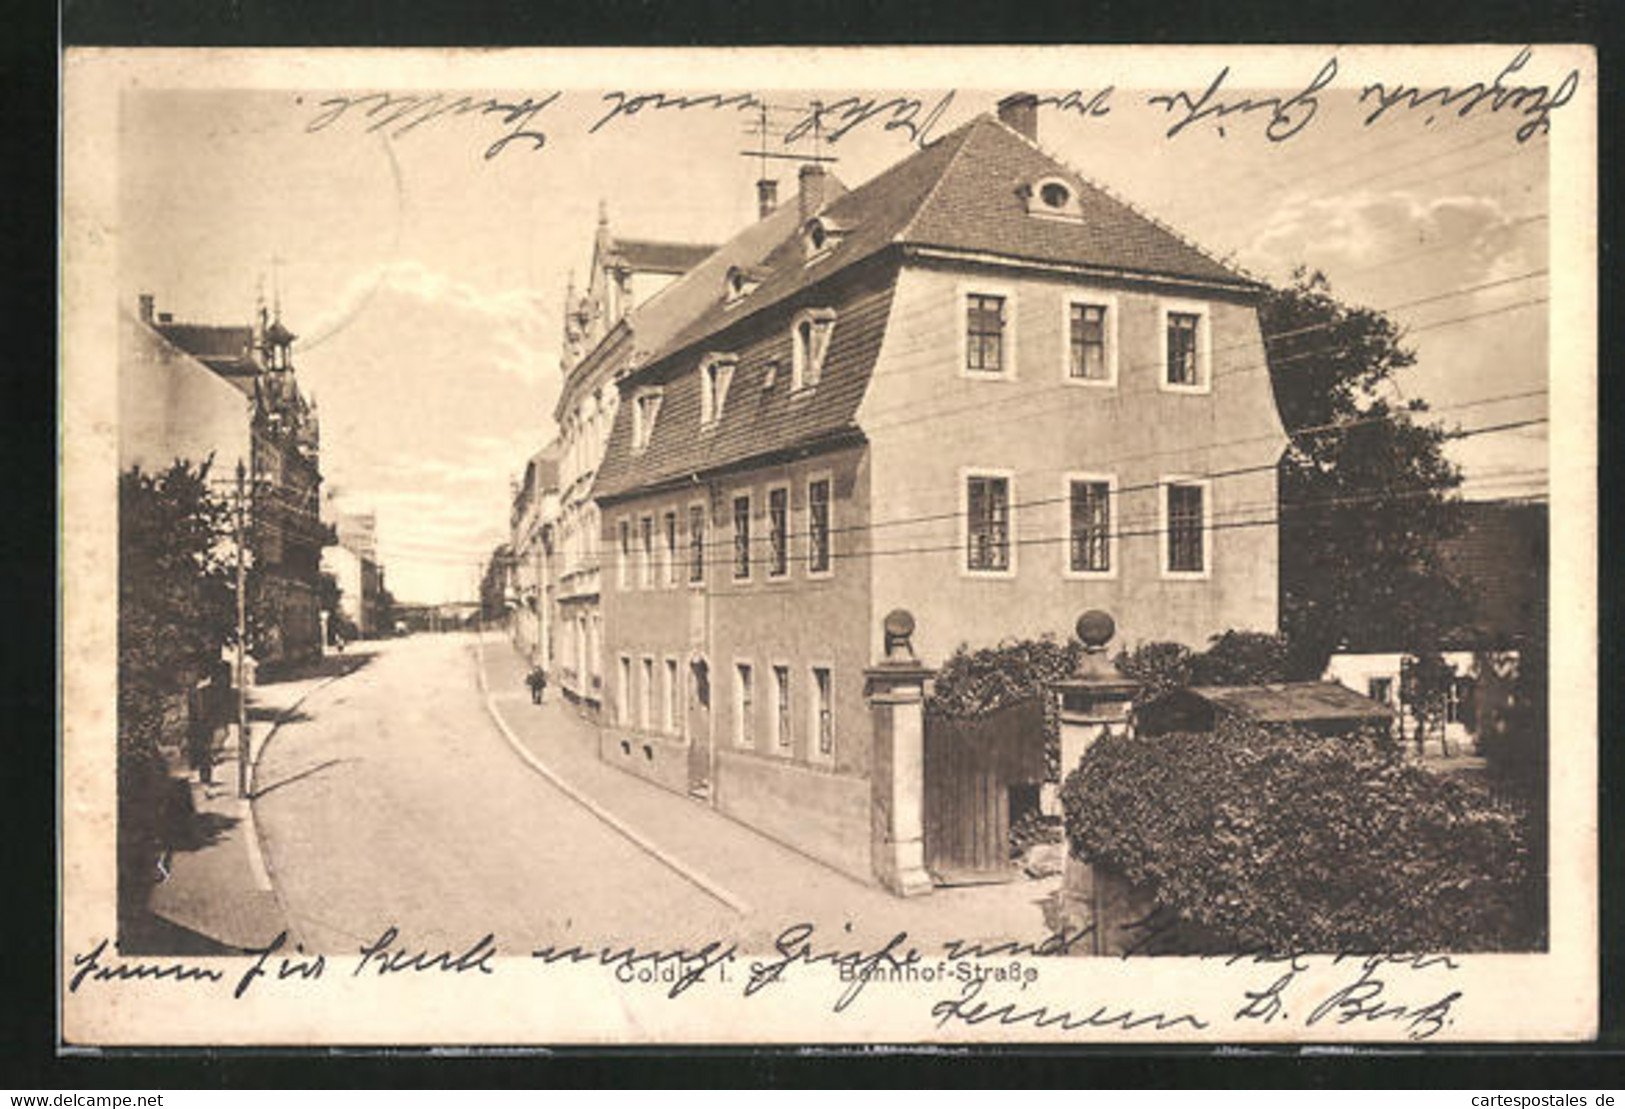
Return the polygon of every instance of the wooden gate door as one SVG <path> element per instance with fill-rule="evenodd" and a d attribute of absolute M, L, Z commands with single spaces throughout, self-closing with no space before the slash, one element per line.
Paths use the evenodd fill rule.
<path fill-rule="evenodd" d="M 980 718 L 959 718 L 927 713 L 924 749 L 924 844 L 927 867 L 938 885 L 960 885 L 1010 881 L 1016 876 L 1009 857 L 1010 785 L 1043 781 L 1043 711 L 1037 699 L 1008 706 Z"/>

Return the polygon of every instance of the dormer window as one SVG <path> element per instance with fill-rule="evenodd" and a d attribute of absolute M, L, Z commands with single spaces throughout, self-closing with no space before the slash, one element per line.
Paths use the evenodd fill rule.
<path fill-rule="evenodd" d="M 724 299 L 725 306 L 734 304 L 748 295 L 760 284 L 760 274 L 739 266 L 732 266 L 725 276 Z"/>
<path fill-rule="evenodd" d="M 805 254 L 809 263 L 820 259 L 833 250 L 839 243 L 845 231 L 845 227 L 824 216 L 819 216 L 807 221 L 803 228 L 802 237 Z"/>
<path fill-rule="evenodd" d="M 647 388 L 636 393 L 634 401 L 633 449 L 639 451 L 645 449 L 650 441 L 662 399 L 661 389 Z"/>
<path fill-rule="evenodd" d="M 714 425 L 720 418 L 724 408 L 729 387 L 737 362 L 736 356 L 726 354 L 711 355 L 701 364 L 701 415 L 702 427 Z"/>
<path fill-rule="evenodd" d="M 1058 177 L 1048 177 L 1022 187 L 1021 191 L 1026 203 L 1028 214 L 1038 217 L 1068 220 L 1081 220 L 1082 212 L 1078 194 L 1072 184 Z"/>
<path fill-rule="evenodd" d="M 836 317 L 834 311 L 829 309 L 812 309 L 798 313 L 792 324 L 792 368 L 791 389 L 793 393 L 816 386 L 820 379 Z"/>

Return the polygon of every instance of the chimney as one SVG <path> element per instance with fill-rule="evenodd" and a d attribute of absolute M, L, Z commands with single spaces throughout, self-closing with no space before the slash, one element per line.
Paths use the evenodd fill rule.
<path fill-rule="evenodd" d="M 151 325 L 154 321 L 154 298 L 152 294 L 143 293 L 138 296 L 139 315 L 142 322 Z"/>
<path fill-rule="evenodd" d="M 818 163 L 808 163 L 801 166 L 799 173 L 799 194 L 800 220 L 804 224 L 809 220 L 823 207 L 826 175 L 822 165 Z"/>
<path fill-rule="evenodd" d="M 999 120 L 1031 141 L 1037 142 L 1037 115 L 1038 99 L 1035 93 L 1013 93 L 998 102 L 997 113 Z"/>
<path fill-rule="evenodd" d="M 757 181 L 758 205 L 759 219 L 766 219 L 777 206 L 777 180 L 762 178 Z"/>

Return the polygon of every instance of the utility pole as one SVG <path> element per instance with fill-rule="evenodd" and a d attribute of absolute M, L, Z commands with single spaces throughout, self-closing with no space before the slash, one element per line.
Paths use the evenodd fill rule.
<path fill-rule="evenodd" d="M 238 796 L 247 799 L 250 761 L 245 682 L 246 590 L 245 552 L 246 540 L 245 513 L 245 471 L 243 463 L 240 459 L 236 467 L 235 530 L 236 534 L 236 618 L 235 680 L 236 692 L 238 756 Z"/>

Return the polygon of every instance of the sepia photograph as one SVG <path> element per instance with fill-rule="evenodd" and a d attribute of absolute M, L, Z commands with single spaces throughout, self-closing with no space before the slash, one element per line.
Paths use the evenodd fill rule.
<path fill-rule="evenodd" d="M 590 51 L 69 51 L 64 71 L 64 560 L 62 1037 L 86 1044 L 1517 1040 L 1589 1037 L 1596 1025 L 1595 59 L 1581 47 L 1000 48 Z"/>

